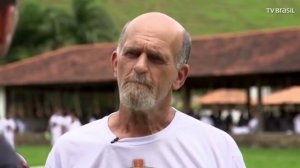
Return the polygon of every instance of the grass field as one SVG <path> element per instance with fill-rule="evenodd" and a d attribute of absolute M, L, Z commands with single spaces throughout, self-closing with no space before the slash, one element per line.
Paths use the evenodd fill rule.
<path fill-rule="evenodd" d="M 247 168 L 300 168 L 300 149 L 273 149 L 251 148 L 247 148 L 243 147 L 241 150 L 244 156 Z M 51 147 L 49 146 L 19 146 L 18 148 L 17 146 L 17 151 L 25 157 L 31 167 L 44 165 L 45 162 L 49 151 Z"/>
<path fill-rule="evenodd" d="M 47 156 L 51 149 L 51 146 L 45 145 L 35 145 L 37 146 L 29 145 L 24 145 L 20 146 L 16 146 L 18 147 L 16 148 L 17 152 L 21 154 L 27 161 L 30 166 L 30 167 L 35 166 L 37 166 L 44 165 L 46 160 Z"/>
<path fill-rule="evenodd" d="M 290 149 L 271 149 L 251 148 L 241 148 L 247 168 L 300 168 L 300 149 L 294 149 L 296 148 Z"/>

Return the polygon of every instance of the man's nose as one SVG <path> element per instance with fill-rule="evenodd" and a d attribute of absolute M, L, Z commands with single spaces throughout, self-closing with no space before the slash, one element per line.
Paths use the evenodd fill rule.
<path fill-rule="evenodd" d="M 142 53 L 137 59 L 136 64 L 134 66 L 134 71 L 137 73 L 144 73 L 148 71 L 148 62 L 146 54 Z"/>

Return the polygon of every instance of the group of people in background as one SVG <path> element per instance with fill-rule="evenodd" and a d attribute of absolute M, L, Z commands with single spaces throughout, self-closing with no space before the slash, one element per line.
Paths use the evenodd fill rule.
<path fill-rule="evenodd" d="M 194 117 L 206 123 L 214 126 L 231 134 L 237 135 L 244 134 L 252 134 L 257 132 L 259 128 L 260 121 L 255 111 L 249 112 L 251 113 L 238 111 L 238 115 L 237 120 L 233 113 L 238 110 L 217 109 L 219 110 L 213 111 L 207 110 L 203 110 L 197 113 L 193 112 L 193 110 L 190 110 L 189 114 Z M 264 111 L 261 117 L 261 127 L 262 131 L 269 132 L 281 132 L 289 134 L 300 134 L 300 112 L 285 111 L 281 108 L 278 112 L 274 111 Z"/>
<path fill-rule="evenodd" d="M 291 133 L 300 134 L 299 127 L 300 121 L 298 118 L 300 117 L 298 117 L 300 113 L 296 111 L 290 111 L 280 110 L 280 111 L 276 113 L 277 112 L 268 111 L 263 115 L 264 123 L 264 130 L 268 132 L 284 132 L 288 134 L 293 134 Z"/>
<path fill-rule="evenodd" d="M 62 110 L 61 109 L 54 111 L 54 112 L 50 117 L 48 121 L 48 127 L 47 131 L 51 132 L 50 133 L 51 139 L 51 144 L 53 145 L 58 138 L 65 133 L 70 130 L 81 126 L 82 124 L 80 120 L 76 115 L 75 113 L 69 112 L 66 110 Z M 19 119 L 14 118 L 13 115 L 12 115 L 8 113 L 5 117 L 1 118 L 0 119 L 0 133 L 12 148 L 15 148 L 15 134 L 17 133 L 22 134 L 26 132 L 26 123 L 23 121 Z M 101 118 L 97 113 L 91 115 L 88 122 L 91 122 Z"/>
<path fill-rule="evenodd" d="M 59 137 L 65 133 L 70 130 L 81 126 L 82 125 L 78 117 L 73 113 L 61 110 L 56 110 L 50 118 L 49 121 L 49 125 L 48 125 L 50 133 L 51 133 L 51 144 L 53 145 Z"/>
<path fill-rule="evenodd" d="M 232 113 L 228 112 L 224 116 L 224 111 L 220 110 L 208 114 L 198 113 L 200 114 L 195 113 L 190 109 L 188 114 L 206 123 L 214 126 L 229 133 L 236 135 L 241 134 L 248 134 L 255 133 L 258 127 L 259 121 L 255 114 L 256 113 L 241 113 L 237 122 L 234 122 L 232 115 Z M 300 134 L 300 113 L 294 112 L 282 112 L 277 114 L 273 112 L 265 112 L 262 116 L 263 123 L 262 127 L 263 131 L 272 132 L 282 132 Z M 51 144 L 53 145 L 58 138 L 63 134 L 68 131 L 77 127 L 80 127 L 82 124 L 77 116 L 73 113 L 61 110 L 56 110 L 52 115 L 49 120 L 48 129 L 51 135 Z M 0 120 L 0 131 L 1 133 L 12 148 L 15 148 L 15 134 L 19 128 L 16 120 L 9 114 Z M 91 115 L 89 122 L 95 121 L 100 116 Z"/>
<path fill-rule="evenodd" d="M 240 113 L 239 119 L 234 121 L 233 112 L 229 112 L 228 110 L 219 110 L 209 115 L 211 116 L 208 116 L 211 120 L 212 125 L 231 134 L 249 134 L 254 133 L 257 131 L 258 125 L 258 120 L 254 113 L 253 112 L 249 114 L 244 113 Z M 205 118 L 201 118 L 202 122 L 204 119 Z"/>
<path fill-rule="evenodd" d="M 227 109 L 220 109 L 222 108 L 215 110 L 207 110 L 209 109 L 199 111 L 195 113 L 192 109 L 190 109 L 188 114 L 202 121 L 203 122 L 218 128 L 222 130 L 231 134 L 248 134 L 255 133 L 257 130 L 259 122 L 254 112 L 248 113 L 238 111 L 234 109 L 229 110 Z M 238 119 L 235 117 L 233 113 L 238 114 L 239 114 Z"/>

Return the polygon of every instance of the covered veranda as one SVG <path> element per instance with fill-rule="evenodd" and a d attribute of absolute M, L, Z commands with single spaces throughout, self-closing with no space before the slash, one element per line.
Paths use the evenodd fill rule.
<path fill-rule="evenodd" d="M 118 104 L 118 93 L 116 83 L 110 65 L 110 54 L 115 48 L 117 44 L 95 44 L 91 45 L 74 46 L 45 53 L 28 59 L 2 66 L 0 69 L 1 102 L 4 104 L 1 108 L 0 112 L 2 115 L 13 110 L 15 114 L 26 117 L 31 116 L 37 116 L 37 118 L 47 118 L 51 114 L 51 110 L 61 106 L 66 106 L 87 120 L 88 114 L 83 110 L 90 109 L 91 112 L 101 106 L 114 109 Z M 184 111 L 190 109 L 191 103 L 191 97 L 193 90 L 203 90 L 221 88 L 236 88 L 245 89 L 247 94 L 247 105 L 250 106 L 249 95 L 249 88 L 255 86 L 258 88 L 258 98 L 257 111 L 260 111 L 262 102 L 261 91 L 261 86 L 283 87 L 300 84 L 300 69 L 299 65 L 300 61 L 300 28 L 295 28 L 267 30 L 235 34 L 225 34 L 193 38 L 193 43 L 191 55 L 189 63 L 191 67 L 191 72 L 184 87 L 178 93 L 182 94 L 183 106 Z M 69 102 L 71 98 L 73 103 L 67 105 L 63 102 Z M 98 99 L 96 95 L 102 95 Z"/>

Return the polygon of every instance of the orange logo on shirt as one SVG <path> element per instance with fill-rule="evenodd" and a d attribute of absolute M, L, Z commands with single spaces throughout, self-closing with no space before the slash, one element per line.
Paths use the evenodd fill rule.
<path fill-rule="evenodd" d="M 145 166 L 144 161 L 143 159 L 134 159 L 132 162 L 133 167 L 131 168 L 150 168 L 152 167 Z"/>

